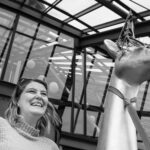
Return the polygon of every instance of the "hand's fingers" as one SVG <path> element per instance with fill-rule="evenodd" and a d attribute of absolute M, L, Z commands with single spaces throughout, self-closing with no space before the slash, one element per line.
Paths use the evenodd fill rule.
<path fill-rule="evenodd" d="M 120 51 L 120 50 L 117 45 L 117 44 L 112 41 L 108 39 L 106 39 L 105 38 L 104 43 L 107 48 L 108 55 L 109 53 L 110 55 L 113 59 L 116 59 L 118 51 Z"/>

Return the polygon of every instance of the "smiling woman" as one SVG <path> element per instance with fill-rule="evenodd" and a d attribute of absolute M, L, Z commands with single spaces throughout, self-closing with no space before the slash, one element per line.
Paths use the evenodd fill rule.
<path fill-rule="evenodd" d="M 53 141 L 48 138 L 45 138 L 46 134 L 50 134 L 51 129 L 52 125 L 56 127 L 60 125 L 61 123 L 60 119 L 56 112 L 54 107 L 48 100 L 47 94 L 48 90 L 46 82 L 43 81 L 38 79 L 21 79 L 18 83 L 9 106 L 5 113 L 6 119 L 0 118 L 0 141 L 2 141 L 0 144 L 0 149 L 11 150 L 23 150 L 30 149 L 43 150 L 47 150 L 51 149 L 54 150 L 58 150 L 57 146 Z"/>

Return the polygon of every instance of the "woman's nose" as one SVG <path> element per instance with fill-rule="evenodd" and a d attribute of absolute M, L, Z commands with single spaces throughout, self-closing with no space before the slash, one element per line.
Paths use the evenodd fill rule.
<path fill-rule="evenodd" d="M 38 97 L 41 98 L 42 96 L 43 95 L 39 92 L 37 92 L 36 95 L 37 99 Z"/>

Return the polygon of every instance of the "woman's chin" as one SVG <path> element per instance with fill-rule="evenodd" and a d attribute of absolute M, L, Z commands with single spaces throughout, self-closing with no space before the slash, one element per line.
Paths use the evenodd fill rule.
<path fill-rule="evenodd" d="M 46 110 L 43 108 L 37 106 L 33 106 L 35 107 L 31 109 L 33 110 L 30 110 L 31 113 L 37 116 L 38 115 L 40 117 L 42 117 L 45 113 Z"/>

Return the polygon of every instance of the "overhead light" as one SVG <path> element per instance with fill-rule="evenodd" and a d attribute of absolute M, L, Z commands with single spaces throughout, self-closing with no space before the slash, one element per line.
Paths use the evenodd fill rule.
<path fill-rule="evenodd" d="M 86 62 L 86 66 L 92 66 L 94 65 L 90 62 Z M 80 62 L 76 62 L 77 65 L 82 65 L 84 63 Z"/>
<path fill-rule="evenodd" d="M 93 59 L 93 56 L 89 55 L 87 55 L 88 58 Z"/>
<path fill-rule="evenodd" d="M 89 52 L 93 51 L 89 48 L 86 48 L 87 53 L 88 52 Z"/>
<path fill-rule="evenodd" d="M 58 43 L 59 42 L 56 41 L 46 44 L 48 46 L 52 46 L 58 44 Z"/>
<path fill-rule="evenodd" d="M 98 59 L 106 59 L 106 58 L 99 54 L 94 54 L 94 56 Z"/>
<path fill-rule="evenodd" d="M 90 32 L 87 33 L 90 35 L 96 34 L 96 32 L 94 31 Z"/>
<path fill-rule="evenodd" d="M 101 62 L 97 62 L 98 65 L 100 66 L 104 66 Z"/>
<path fill-rule="evenodd" d="M 42 49 L 40 48 L 44 48 L 48 46 L 50 47 L 51 46 L 58 44 L 58 42 L 56 41 L 49 43 L 45 45 L 41 45 L 39 48 Z M 38 48 L 34 48 L 34 50 L 37 50 Z"/>
<path fill-rule="evenodd" d="M 93 69 L 88 68 L 87 71 L 96 72 L 103 72 L 99 69 L 95 69 L 91 68 Z"/>
<path fill-rule="evenodd" d="M 66 51 L 60 53 L 62 54 L 72 53 L 72 52 L 70 49 L 69 51 Z"/>
<path fill-rule="evenodd" d="M 75 72 L 76 75 L 81 75 L 83 74 L 79 72 Z"/>
<path fill-rule="evenodd" d="M 77 57 L 76 55 L 76 59 L 82 59 L 82 56 L 78 55 Z M 72 56 L 66 56 L 70 59 L 72 59 Z"/>
<path fill-rule="evenodd" d="M 81 68 L 76 67 L 75 70 L 81 71 Z"/>
<path fill-rule="evenodd" d="M 62 39 L 63 42 L 67 42 L 67 40 L 66 39 Z"/>
<path fill-rule="evenodd" d="M 114 63 L 112 62 L 104 62 L 105 65 L 109 67 L 114 67 Z"/>
<path fill-rule="evenodd" d="M 64 66 L 60 67 L 59 65 L 59 68 L 63 69 L 67 69 L 68 70 L 72 68 L 68 66 Z M 77 67 L 74 69 L 77 71 L 81 71 L 81 69 Z"/>
<path fill-rule="evenodd" d="M 50 31 L 49 33 L 52 37 L 57 38 L 60 36 L 55 33 Z"/>
<path fill-rule="evenodd" d="M 66 60 L 66 58 L 62 56 L 58 57 L 50 57 L 47 59 L 52 60 Z"/>
<path fill-rule="evenodd" d="M 68 69 L 68 70 L 72 68 L 70 67 L 59 67 L 62 69 Z"/>
<path fill-rule="evenodd" d="M 52 39 L 49 37 L 48 36 L 47 41 L 50 41 Z"/>
<path fill-rule="evenodd" d="M 40 48 L 45 48 L 47 46 L 45 45 L 41 45 Z"/>
<path fill-rule="evenodd" d="M 71 62 L 53 62 L 54 64 L 61 65 L 71 65 Z"/>

